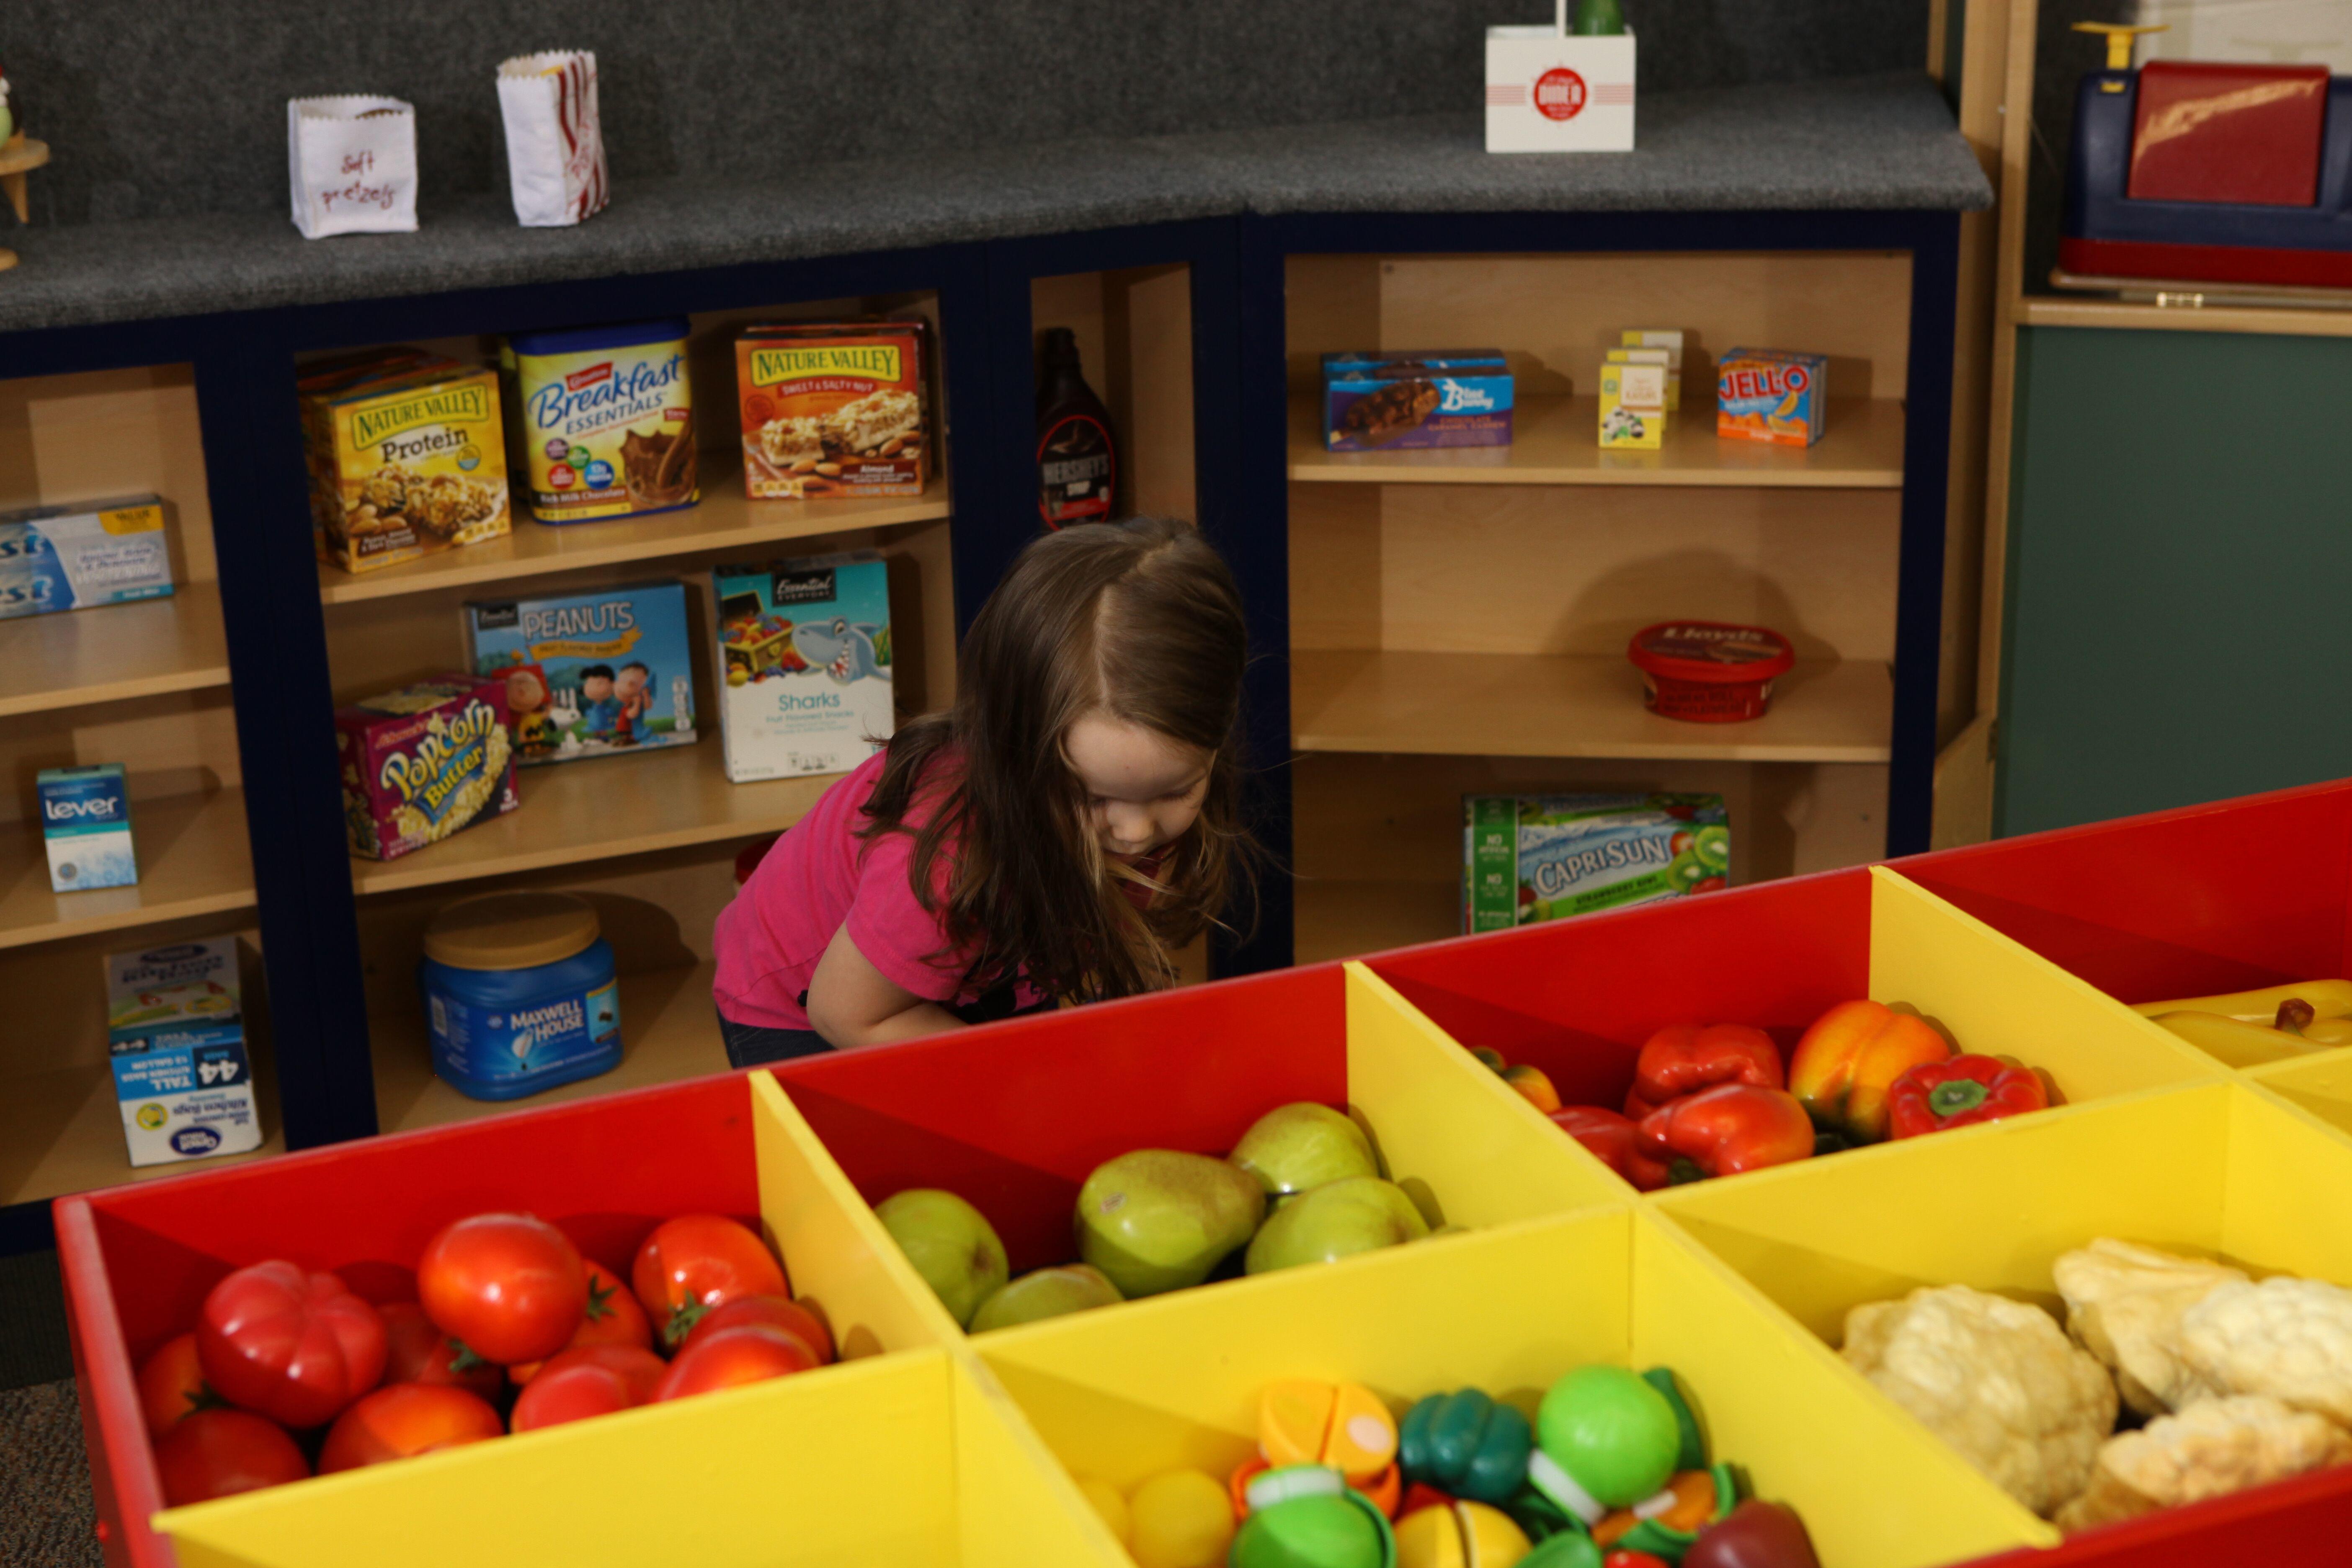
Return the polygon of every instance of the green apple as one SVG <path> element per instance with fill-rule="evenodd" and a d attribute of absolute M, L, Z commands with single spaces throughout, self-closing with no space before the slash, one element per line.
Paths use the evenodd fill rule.
<path fill-rule="evenodd" d="M 1081 1256 L 1130 1299 L 1200 1284 L 1225 1255 L 1249 1241 L 1264 1215 L 1265 1194 L 1256 1179 L 1224 1161 L 1192 1152 L 1139 1149 L 1098 1165 L 1084 1184 L 1076 1205 L 1076 1223 Z"/>
<path fill-rule="evenodd" d="M 1116 1303 L 1125 1299 L 1107 1277 L 1090 1265 L 1077 1264 L 1038 1268 L 1000 1288 L 982 1303 L 968 1327 L 975 1333 Z"/>
<path fill-rule="evenodd" d="M 912 1189 L 891 1195 L 875 1212 L 909 1260 L 961 1326 L 970 1324 L 980 1304 L 1005 1284 L 1010 1271 L 1005 1249 L 992 1226 L 979 1211 L 957 1194 L 939 1189 Z"/>
<path fill-rule="evenodd" d="M 1426 1237 L 1430 1228 L 1411 1198 L 1399 1186 L 1376 1177 L 1358 1176 L 1326 1184 L 1286 1201 L 1256 1234 L 1244 1261 L 1247 1273 L 1257 1274 L 1305 1264 L 1331 1261 L 1359 1253 Z"/>
<path fill-rule="evenodd" d="M 1273 1200 L 1279 1200 L 1330 1182 L 1354 1176 L 1378 1176 L 1378 1167 L 1365 1133 L 1346 1115 L 1317 1102 L 1299 1102 L 1276 1108 L 1252 1124 L 1228 1157 L 1234 1165 L 1256 1177 Z"/>

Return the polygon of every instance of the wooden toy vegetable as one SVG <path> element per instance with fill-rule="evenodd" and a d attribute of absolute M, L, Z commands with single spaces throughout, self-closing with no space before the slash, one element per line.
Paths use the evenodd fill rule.
<path fill-rule="evenodd" d="M 1626 1116 L 1602 1107 L 1570 1106 L 1549 1114 L 1552 1121 L 1636 1188 L 1646 1192 L 1668 1185 L 1671 1173 L 1665 1163 L 1649 1158 L 1638 1145 L 1636 1123 Z"/>
<path fill-rule="evenodd" d="M 1538 1414 L 1538 1449 L 1530 1457 L 1528 1479 L 1536 1489 L 1590 1527 L 1613 1509 L 1629 1507 L 1655 1494 L 1670 1476 L 1684 1445 L 1680 1423 L 1672 1403 L 1654 1386 L 1627 1369 L 1593 1364 L 1565 1374 L 1547 1392 Z"/>
<path fill-rule="evenodd" d="M 1360 1486 L 1374 1479 L 1397 1458 L 1399 1436 L 1393 1417 L 1380 1398 L 1359 1385 L 1294 1379 L 1271 1384 L 1261 1396 L 1258 1428 L 1261 1450 L 1274 1467 L 1322 1463 L 1339 1472 L 1350 1485 Z"/>
<path fill-rule="evenodd" d="M 1672 1160 L 1672 1180 L 1680 1181 L 1726 1175 L 1806 1158 L 1814 1151 L 1815 1131 L 1804 1107 L 1789 1092 L 1741 1084 L 1725 1084 L 1664 1105 L 1645 1117 L 1637 1132 L 1637 1147 L 1652 1160 Z"/>
<path fill-rule="evenodd" d="M 1422 1399 L 1409 1411 L 1401 1427 L 1399 1457 L 1406 1482 L 1427 1485 L 1452 1497 L 1495 1504 L 1506 1501 L 1524 1484 L 1534 1437 L 1527 1420 L 1515 1407 L 1497 1404 L 1479 1389 L 1467 1389 Z"/>
<path fill-rule="evenodd" d="M 1786 1505 L 1753 1499 L 1738 1504 L 1723 1521 L 1706 1531 L 1682 1560 L 1682 1568 L 1820 1568 L 1819 1560 L 1800 1516 Z"/>
<path fill-rule="evenodd" d="M 1669 1564 L 1679 1563 L 1706 1527 L 1728 1515 L 1739 1502 L 1739 1486 L 1730 1465 L 1718 1465 L 1711 1468 L 1677 1470 L 1662 1492 L 1633 1508 L 1613 1511 L 1591 1528 L 1595 1543 L 1605 1550 L 1619 1547 L 1664 1559 Z"/>
<path fill-rule="evenodd" d="M 1887 1136 L 1886 1096 L 1895 1080 L 1912 1067 L 1943 1060 L 1954 1054 L 1951 1046 L 1923 1019 L 1867 999 L 1838 1004 L 1821 1016 L 1801 1037 L 1790 1064 L 1788 1086 L 1819 1126 L 1861 1142 L 1877 1142 Z"/>
<path fill-rule="evenodd" d="M 1387 1518 L 1367 1500 L 1347 1489 L 1338 1473 L 1321 1466 L 1297 1466 L 1269 1471 L 1253 1483 L 1248 1498 L 1250 1511 L 1233 1541 L 1228 1562 L 1232 1568 L 1398 1568 L 1397 1544 Z"/>
<path fill-rule="evenodd" d="M 1638 1120 L 1665 1102 L 1724 1083 L 1743 1083 L 1776 1090 L 1787 1086 L 1780 1049 L 1763 1031 L 1744 1025 L 1717 1025 L 1704 1026 L 1673 1026 L 1658 1030 L 1645 1041 L 1637 1057 L 1634 1081 L 1627 1100 L 1627 1116 Z"/>
<path fill-rule="evenodd" d="M 1395 1529 L 1398 1568 L 1514 1568 L 1529 1555 L 1531 1542 L 1517 1523 L 1500 1510 L 1479 1502 L 1457 1500 L 1421 1509 L 1400 1519 Z"/>
<path fill-rule="evenodd" d="M 1890 1137 L 1896 1140 L 1990 1121 L 2049 1107 L 2049 1090 L 2039 1072 L 2007 1058 L 1970 1054 L 1910 1068 L 1893 1084 L 1888 1099 Z"/>

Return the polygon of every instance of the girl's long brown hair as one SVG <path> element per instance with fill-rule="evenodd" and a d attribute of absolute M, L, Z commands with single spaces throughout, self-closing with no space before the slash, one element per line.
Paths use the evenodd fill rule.
<path fill-rule="evenodd" d="M 940 918 L 951 951 L 974 952 L 968 982 L 984 991 L 1021 972 L 1044 994 L 1085 1001 L 1160 988 L 1174 979 L 1173 952 L 1219 919 L 1247 869 L 1248 845 L 1239 815 L 1239 722 L 1246 641 L 1239 594 L 1227 565 L 1194 528 L 1180 521 L 1146 518 L 1046 533 L 1025 548 L 977 616 L 958 653 L 958 698 L 948 711 L 918 719 L 895 734 L 859 834 L 911 833 L 911 882 L 923 906 Z M 1142 726 L 1212 757 L 1199 821 L 1164 852 L 1149 910 L 1139 910 L 1116 882 L 1135 874 L 1106 861 L 1091 821 L 1090 800 L 1063 752 L 1069 727 L 1088 712 Z M 918 826 L 907 820 L 919 807 L 930 813 Z M 951 865 L 940 897 L 941 856 Z"/>

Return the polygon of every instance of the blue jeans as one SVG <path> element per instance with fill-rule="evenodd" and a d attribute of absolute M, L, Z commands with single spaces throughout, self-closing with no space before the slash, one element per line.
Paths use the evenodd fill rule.
<path fill-rule="evenodd" d="M 789 1030 L 739 1023 L 719 1015 L 722 1037 L 731 1066 L 740 1068 L 820 1054 L 833 1049 L 821 1035 L 812 1030 Z"/>

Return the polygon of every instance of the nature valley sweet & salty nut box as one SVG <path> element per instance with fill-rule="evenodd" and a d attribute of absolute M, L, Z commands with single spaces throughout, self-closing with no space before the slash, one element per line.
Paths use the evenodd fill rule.
<path fill-rule="evenodd" d="M 797 323 L 751 326 L 738 338 L 737 353 L 746 491 L 751 499 L 815 498 L 824 496 L 913 497 L 921 495 L 929 476 L 924 395 L 924 322 L 882 321 L 847 323 Z"/>
<path fill-rule="evenodd" d="M 320 558 L 354 573 L 389 566 L 438 551 L 503 536 L 510 530 L 510 508 L 497 376 L 491 370 L 402 348 L 315 367 L 298 383 L 316 540 Z"/>
<path fill-rule="evenodd" d="M 389 861 L 518 806 L 504 679 L 454 673 L 418 682 L 336 710 L 338 753 L 350 845 L 354 855 Z"/>

